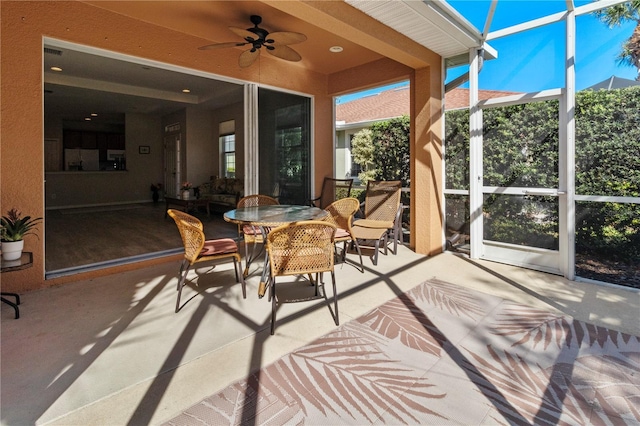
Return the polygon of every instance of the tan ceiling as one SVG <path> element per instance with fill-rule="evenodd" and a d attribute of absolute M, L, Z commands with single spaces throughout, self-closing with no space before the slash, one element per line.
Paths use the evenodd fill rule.
<path fill-rule="evenodd" d="M 302 61 L 290 65 L 304 67 L 327 76 L 388 58 L 410 68 L 418 68 L 439 63 L 440 57 L 461 54 L 466 57 L 469 48 L 477 42 L 476 35 L 457 17 L 450 18 L 446 3 L 409 0 L 347 1 L 330 0 L 194 1 L 118 1 L 92 0 L 84 3 L 145 22 L 201 38 L 202 45 L 242 40 L 229 27 L 250 28 L 250 15 L 262 16 L 260 27 L 270 32 L 291 31 L 305 34 L 308 40 L 291 46 L 302 56 Z M 162 113 L 194 102 L 210 108 L 220 107 L 222 102 L 242 98 L 242 86 L 162 69 L 76 51 L 73 46 L 50 46 L 64 51 L 63 56 L 45 55 L 46 111 L 56 111 L 60 116 L 78 116 L 90 106 L 116 114 L 125 112 Z M 196 99 L 188 95 L 176 97 L 175 93 L 184 87 L 197 88 L 199 93 L 217 94 Z M 215 50 L 199 50 L 195 46 L 192 53 L 197 60 L 215 56 Z M 50 65 L 62 66 L 65 76 L 51 74 Z M 344 50 L 339 55 L 328 51 L 331 46 L 341 46 Z M 247 47 L 234 48 L 239 56 Z"/>
<path fill-rule="evenodd" d="M 307 36 L 307 41 L 290 46 L 302 56 L 300 65 L 326 75 L 381 59 L 382 55 L 302 20 L 260 1 L 140 1 L 136 2 L 124 1 L 89 1 L 92 5 L 135 18 L 136 19 L 202 38 L 203 45 L 221 42 L 242 41 L 239 37 L 229 30 L 229 26 L 248 28 L 253 26 L 249 19 L 251 15 L 259 15 L 263 18 L 260 27 L 270 32 L 281 31 L 290 31 L 302 33 Z M 336 45 L 342 46 L 345 50 L 340 54 L 330 53 L 329 48 Z M 193 53 L 202 57 L 214 55 L 213 51 L 201 51 L 197 50 Z M 288 2 L 272 2 L 286 10 Z M 246 47 L 236 48 L 239 56 Z"/>

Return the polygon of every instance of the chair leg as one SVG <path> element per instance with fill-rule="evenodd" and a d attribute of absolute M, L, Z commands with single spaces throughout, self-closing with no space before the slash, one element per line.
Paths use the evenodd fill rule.
<path fill-rule="evenodd" d="M 335 274 L 333 270 L 331 271 L 332 281 L 334 302 L 335 316 L 335 325 L 339 325 L 338 301 L 337 296 L 337 289 L 336 285 Z"/>
<path fill-rule="evenodd" d="M 182 289 L 185 285 L 186 277 L 188 273 L 190 265 L 189 265 L 188 261 L 184 260 L 180 270 L 180 276 L 177 289 L 178 293 L 177 298 L 175 312 L 177 313 L 180 309 L 180 302 Z"/>
<path fill-rule="evenodd" d="M 394 255 L 397 255 L 397 249 L 401 234 L 400 230 L 398 226 L 394 226 L 394 227 L 391 233 L 393 238 L 394 247 L 393 252 Z"/>
<path fill-rule="evenodd" d="M 373 259 L 373 265 L 375 266 L 377 265 L 379 248 L 380 243 L 380 239 L 375 242 L 375 251 Z"/>
<path fill-rule="evenodd" d="M 364 273 L 364 267 L 362 257 L 361 250 L 357 241 L 357 239 L 355 239 L 351 241 L 355 246 L 358 254 L 359 256 L 360 264 L 361 268 L 361 272 Z"/>
<path fill-rule="evenodd" d="M 185 267 L 188 268 L 188 262 L 186 259 L 182 261 L 179 272 L 179 279 L 176 290 L 180 290 L 181 287 L 182 277 Z"/>
<path fill-rule="evenodd" d="M 249 267 L 251 260 L 250 256 L 254 253 L 249 253 L 249 246 L 245 238 L 244 242 L 245 250 L 245 268 L 243 274 L 244 277 L 247 277 L 249 272 Z"/>
<path fill-rule="evenodd" d="M 388 255 L 388 233 L 384 233 L 383 237 L 384 239 L 384 252 L 385 256 Z"/>
<path fill-rule="evenodd" d="M 241 268 L 241 259 L 239 254 L 236 254 L 233 258 L 235 274 L 236 276 L 236 281 L 240 282 L 242 286 L 243 296 L 244 299 L 246 299 L 246 282 L 243 275 Z"/>
<path fill-rule="evenodd" d="M 274 335 L 275 331 L 276 313 L 277 305 L 276 301 L 275 286 L 275 277 L 274 277 L 270 280 L 272 280 L 270 288 L 270 295 L 272 304 L 271 325 L 271 335 Z"/>

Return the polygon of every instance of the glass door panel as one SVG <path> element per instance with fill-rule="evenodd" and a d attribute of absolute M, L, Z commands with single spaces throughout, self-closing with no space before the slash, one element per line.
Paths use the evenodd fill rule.
<path fill-rule="evenodd" d="M 560 273 L 559 254 L 560 238 L 559 191 L 559 144 L 558 101 L 553 100 L 492 108 L 483 110 L 483 258 L 556 273 Z"/>
<path fill-rule="evenodd" d="M 278 197 L 281 204 L 293 204 L 306 205 L 310 199 L 311 177 L 311 100 L 307 97 L 260 88 L 258 93 L 259 173 L 259 193 Z"/>

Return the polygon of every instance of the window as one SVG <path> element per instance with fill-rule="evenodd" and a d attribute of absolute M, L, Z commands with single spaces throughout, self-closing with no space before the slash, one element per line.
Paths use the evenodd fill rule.
<path fill-rule="evenodd" d="M 235 178 L 236 167 L 235 150 L 235 134 L 230 135 L 220 136 L 220 141 L 222 148 L 222 168 L 224 177 L 231 178 Z"/>
<path fill-rule="evenodd" d="M 231 120 L 220 123 L 219 128 L 219 133 L 220 135 L 219 140 L 221 156 L 221 165 L 220 169 L 223 176 L 229 178 L 236 178 L 236 160 L 235 137 L 235 120 Z"/>

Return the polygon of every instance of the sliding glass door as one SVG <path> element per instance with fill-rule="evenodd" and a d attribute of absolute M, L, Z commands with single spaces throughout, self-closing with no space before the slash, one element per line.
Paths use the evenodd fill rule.
<path fill-rule="evenodd" d="M 260 88 L 258 92 L 258 156 L 257 160 L 259 193 L 272 195 L 278 198 L 281 204 L 306 204 L 310 198 L 311 174 L 311 100 L 307 97 Z"/>

